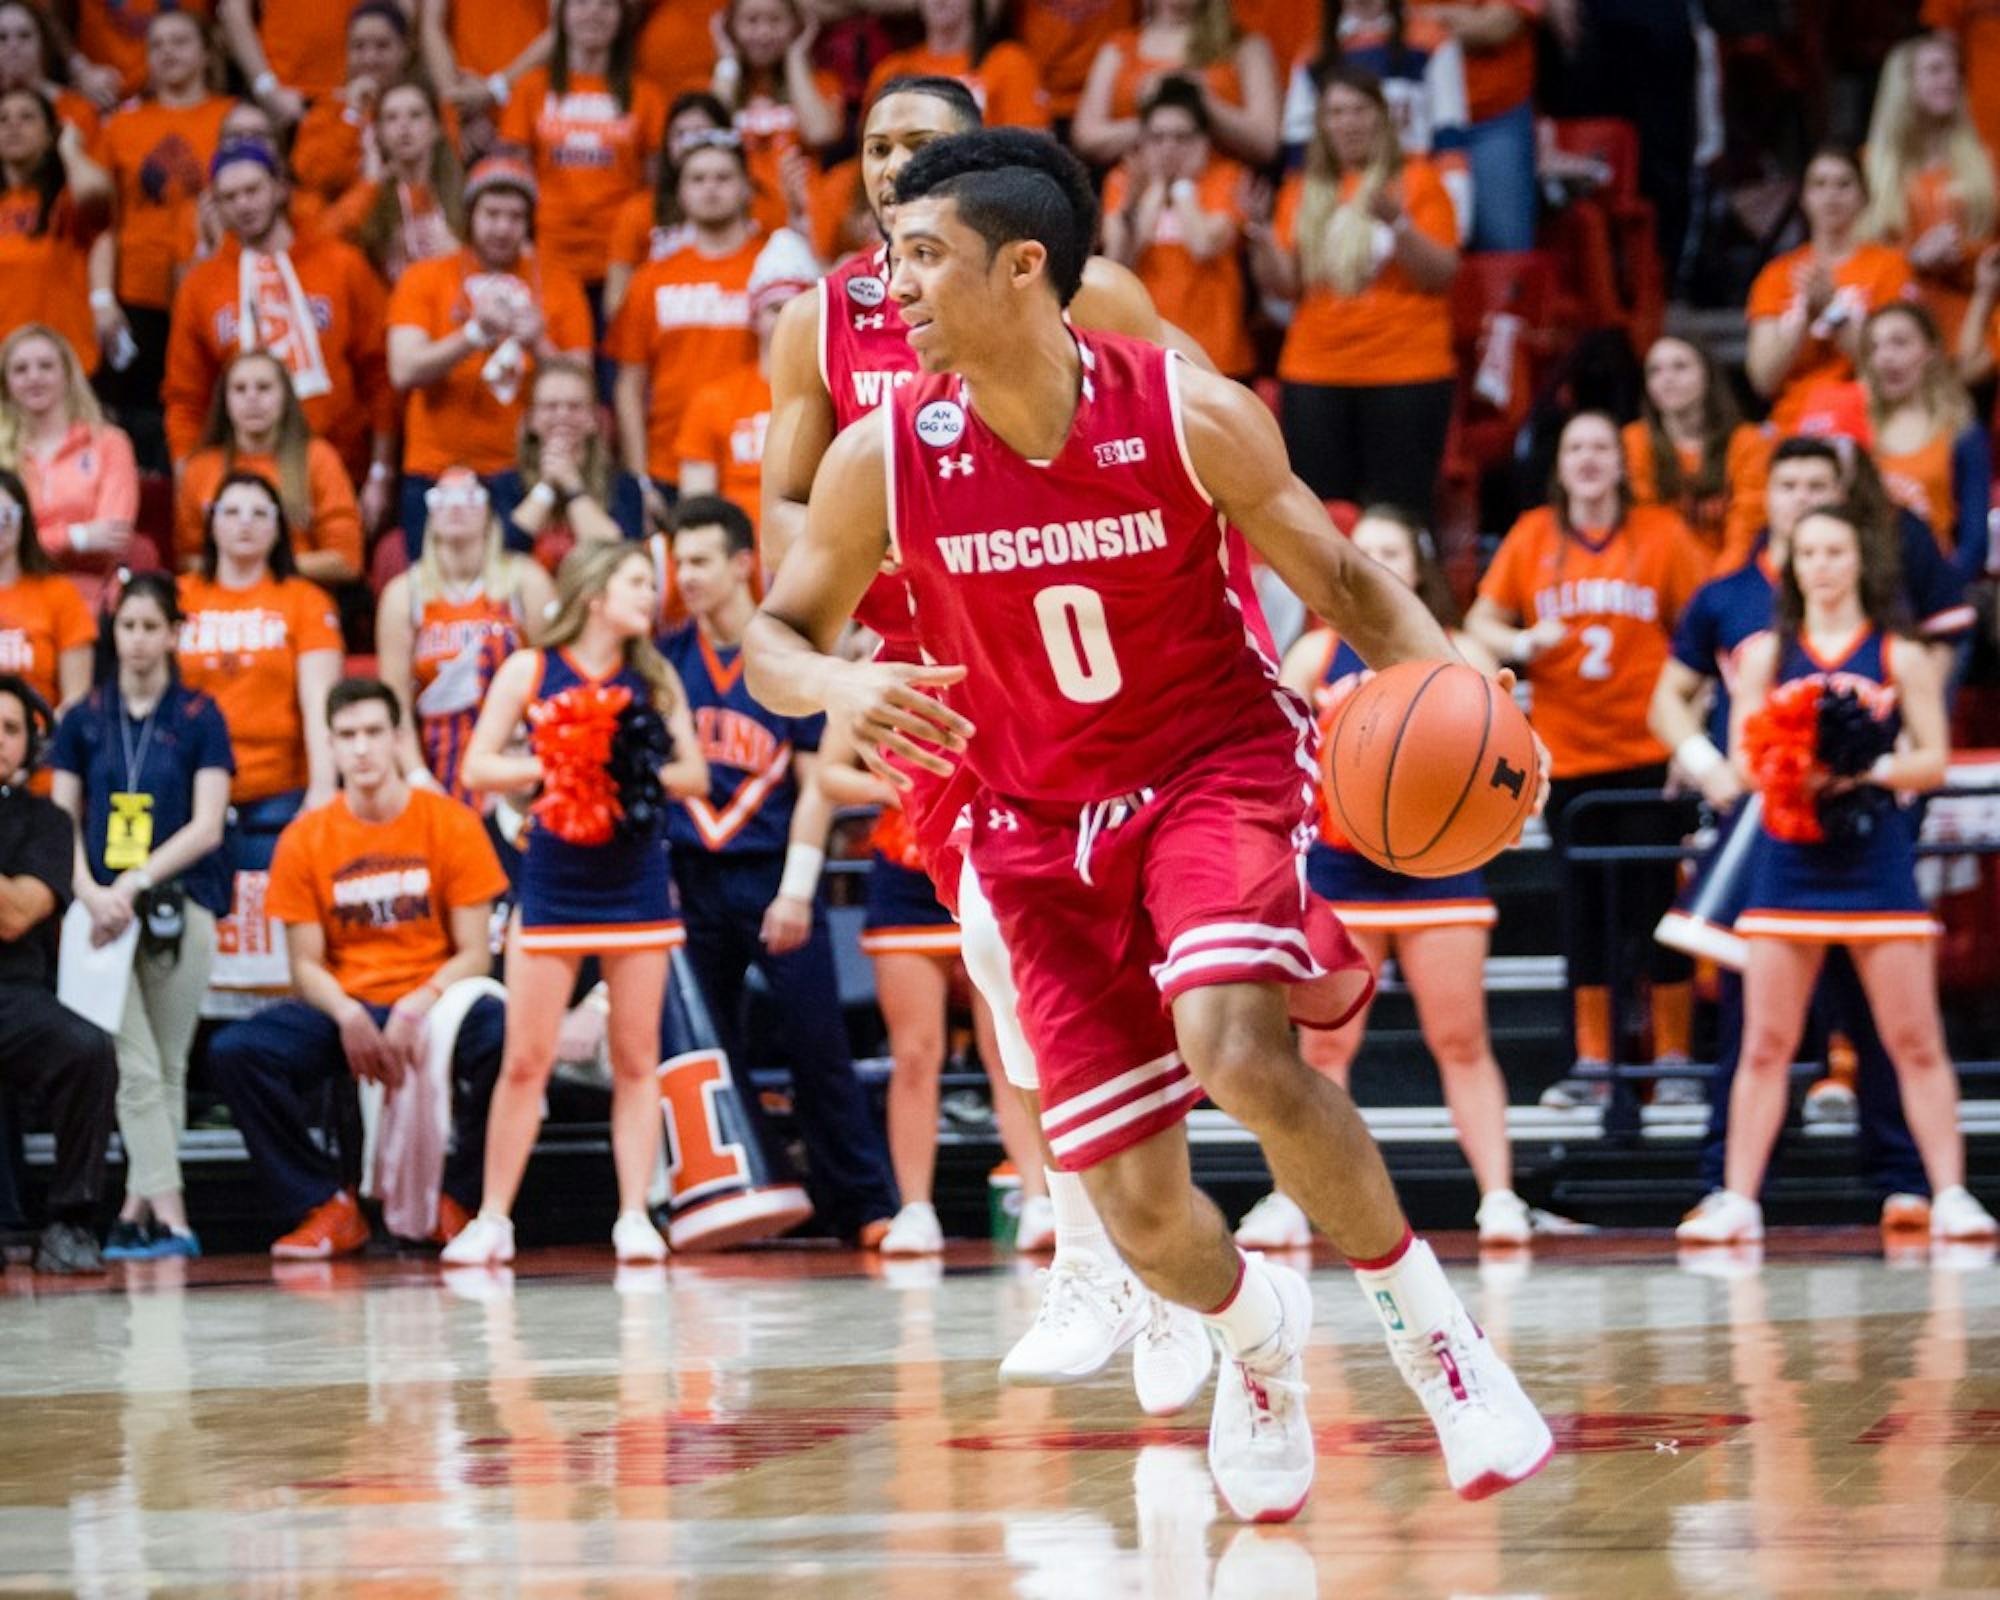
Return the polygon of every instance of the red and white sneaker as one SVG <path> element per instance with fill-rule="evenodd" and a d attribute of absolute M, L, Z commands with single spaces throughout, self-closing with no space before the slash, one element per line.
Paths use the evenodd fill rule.
<path fill-rule="evenodd" d="M 1445 1326 L 1414 1334 L 1388 1328 L 1390 1350 L 1402 1375 L 1430 1415 L 1444 1453 L 1451 1487 L 1464 1500 L 1483 1499 L 1535 1475 L 1554 1454 L 1551 1430 L 1506 1363 L 1461 1305 L 1455 1304 Z"/>
<path fill-rule="evenodd" d="M 1278 1332 L 1245 1359 L 1223 1353 L 1209 1437 L 1209 1465 L 1219 1493 L 1234 1517 L 1246 1522 L 1282 1522 L 1294 1518 L 1305 1505 L 1315 1473 L 1316 1448 L 1307 1408 L 1302 1359 L 1313 1319 L 1313 1301 L 1307 1280 L 1293 1269 L 1265 1261 L 1260 1267 L 1274 1285 L 1283 1311 Z"/>
<path fill-rule="evenodd" d="M 358 1252 L 369 1243 L 370 1227 L 353 1194 L 342 1189 L 313 1210 L 292 1230 L 272 1243 L 269 1254 L 281 1260 L 322 1260 Z"/>

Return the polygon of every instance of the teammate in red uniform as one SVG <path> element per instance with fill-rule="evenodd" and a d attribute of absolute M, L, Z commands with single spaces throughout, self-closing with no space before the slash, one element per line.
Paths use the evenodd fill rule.
<path fill-rule="evenodd" d="M 1301 1275 L 1239 1253 L 1218 1210 L 1191 1184 L 1183 1117 L 1205 1092 L 1259 1138 L 1277 1180 L 1351 1259 L 1405 1377 L 1432 1415 L 1456 1490 L 1476 1498 L 1528 1477 L 1553 1451 L 1550 1432 L 1405 1221 L 1382 1161 L 1349 1097 L 1305 1066 L 1290 1039 L 1284 984 L 1341 981 L 1356 1004 L 1373 981 L 1350 943 L 1308 940 L 1302 863 L 1315 792 L 1311 717 L 1276 681 L 1222 579 L 1223 519 L 1241 529 L 1283 579 L 1373 665 L 1453 655 L 1448 639 L 1415 597 L 1337 537 L 1316 499 L 1291 475 L 1273 420 L 1248 392 L 1137 340 L 1076 331 L 1061 313 L 1079 283 L 1090 233 L 1043 167 L 988 170 L 980 133 L 927 147 L 897 179 L 890 289 L 924 374 L 833 445 L 814 485 L 807 528 L 745 640 L 751 692 L 782 715 L 825 709 L 852 725 L 859 743 L 920 769 L 946 772 L 959 754 L 981 782 L 969 848 L 1005 934 L 1042 1080 L 1044 1128 L 1057 1159 L 1080 1172 L 1122 1255 L 1151 1289 L 1206 1316 L 1226 1352 L 1208 1451 L 1218 1488 L 1239 1517 L 1283 1520 L 1303 1507 L 1315 1466 L 1302 1377 L 1313 1299 Z M 845 661 L 833 653 L 839 632 L 886 557 L 909 581 L 926 665 Z"/>
<path fill-rule="evenodd" d="M 887 244 L 850 260 L 786 308 L 774 334 L 771 354 L 773 406 L 764 459 L 762 540 L 765 559 L 775 568 L 799 533 L 815 474 L 833 438 L 917 374 L 917 362 L 888 291 Z M 1209 1343 L 1197 1321 L 1142 1290 L 1118 1261 L 1079 1179 L 1050 1165 L 1048 1181 L 1057 1244 L 1036 1319 L 1002 1361 L 1001 1377 L 1015 1383 L 1068 1382 L 1093 1376 L 1126 1342 L 1133 1342 L 1135 1388 L 1143 1408 L 1160 1415 L 1180 1410 L 1199 1391 L 1212 1366 Z M 1018 1001 L 1005 948 L 977 881 L 945 843 L 972 786 L 916 769 L 902 800 L 941 898 L 961 920 L 963 964 L 990 1007 L 1005 1073 L 1038 1118 L 1036 1063 L 1017 1019 Z M 898 173 L 925 144 L 981 126 L 978 104 L 955 78 L 891 79 L 869 110 L 862 137 L 863 186 L 878 221 L 883 223 Z M 1197 346 L 1161 321 L 1135 275 L 1106 259 L 1092 257 L 1068 312 L 1077 325 L 1117 331 L 1199 352 Z M 906 590 L 897 574 L 882 574 L 857 609 L 858 618 L 882 637 L 884 660 L 919 661 Z M 1094 197 L 1086 178 L 1067 191 L 1080 216 L 1094 216 Z"/>

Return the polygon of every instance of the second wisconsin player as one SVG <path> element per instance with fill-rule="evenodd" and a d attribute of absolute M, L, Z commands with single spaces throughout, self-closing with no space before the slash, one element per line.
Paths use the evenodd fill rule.
<path fill-rule="evenodd" d="M 1240 1517 L 1282 1520 L 1302 1508 L 1314 1471 L 1300 1360 L 1313 1313 L 1304 1279 L 1236 1251 L 1219 1211 L 1192 1185 L 1183 1117 L 1204 1092 L 1259 1137 L 1276 1178 L 1352 1261 L 1403 1373 L 1437 1425 L 1454 1488 L 1475 1498 L 1536 1472 L 1552 1450 L 1548 1428 L 1458 1301 L 1427 1246 L 1412 1237 L 1378 1152 L 1349 1097 L 1302 1064 L 1289 1033 L 1284 984 L 1342 984 L 1357 1002 L 1370 981 L 1353 950 L 1309 939 L 1300 859 L 1312 809 L 1311 726 L 1302 705 L 1277 687 L 1223 581 L 1224 519 L 1373 665 L 1453 655 L 1448 639 L 1413 595 L 1342 541 L 1288 465 L 1273 420 L 1248 392 L 1137 340 L 1075 331 L 1061 316 L 1080 279 L 1089 233 L 1046 170 L 988 166 L 978 134 L 923 150 L 898 180 L 890 287 L 925 375 L 836 441 L 815 481 L 806 531 L 745 638 L 752 693 L 784 715 L 829 709 L 867 743 L 932 772 L 960 753 L 982 783 L 971 852 L 1013 954 L 1026 1027 L 1043 1075 L 1043 1122 L 1058 1159 L 1081 1172 L 1120 1252 L 1153 1290 L 1206 1316 L 1229 1357 L 1210 1430 L 1210 1460 L 1220 1491 Z M 886 555 L 903 566 L 928 666 L 840 660 L 836 636 Z"/>

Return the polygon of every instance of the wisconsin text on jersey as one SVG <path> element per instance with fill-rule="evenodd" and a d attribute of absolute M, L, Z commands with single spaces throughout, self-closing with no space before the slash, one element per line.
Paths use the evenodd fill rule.
<path fill-rule="evenodd" d="M 1120 516 L 938 537 L 937 543 L 947 571 L 955 575 L 1008 571 L 1135 556 L 1167 547 L 1164 511 L 1156 508 Z"/>

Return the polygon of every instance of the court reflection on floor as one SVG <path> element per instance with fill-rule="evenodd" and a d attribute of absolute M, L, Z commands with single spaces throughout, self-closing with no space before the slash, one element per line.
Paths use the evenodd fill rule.
<path fill-rule="evenodd" d="M 1316 1275 L 1321 1322 L 1307 1364 L 1323 1459 L 1306 1517 L 1286 1529 L 1241 1529 L 1221 1516 L 1204 1468 L 1206 1404 L 1162 1424 L 1137 1413 L 1124 1359 L 1094 1383 L 1066 1390 L 999 1389 L 993 1364 L 1033 1309 L 1033 1279 L 979 1251 L 907 1267 L 836 1255 L 766 1255 L 619 1271 L 588 1254 L 523 1258 L 517 1272 L 448 1272 L 418 1262 L 269 1268 L 246 1261 L 141 1264 L 105 1291 L 46 1294 L 16 1271 L 0 1299 L 0 1592 L 45 1586 L 118 1597 L 166 1584 L 253 1594 L 766 1596 L 780 1592 L 874 1600 L 1211 1600 L 1346 1595 L 1807 1595 L 2000 1589 L 2000 1278 L 1979 1255 L 1886 1264 L 1856 1241 L 1784 1259 L 1674 1257 L 1629 1243 L 1454 1266 L 1477 1317 L 1517 1365 L 1555 1424 L 1563 1452 L 1542 1479 L 1486 1503 L 1460 1503 L 1345 1274 Z"/>

